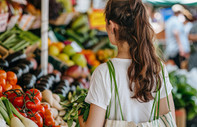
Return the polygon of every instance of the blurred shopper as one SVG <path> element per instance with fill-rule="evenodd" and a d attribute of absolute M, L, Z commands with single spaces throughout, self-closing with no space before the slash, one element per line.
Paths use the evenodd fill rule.
<path fill-rule="evenodd" d="M 183 16 L 182 13 L 181 13 L 184 8 L 180 5 L 174 5 L 172 8 L 174 15 L 167 21 L 165 26 L 166 30 L 165 29 L 166 35 L 166 54 L 169 58 L 169 59 L 174 61 L 179 68 L 180 68 L 181 62 L 187 58 L 189 57 L 190 50 L 190 46 L 187 34 L 186 34 L 183 23 L 181 22 L 179 17 Z"/>
<path fill-rule="evenodd" d="M 193 22 L 193 19 L 192 15 L 188 10 L 184 9 L 183 12 L 183 14 L 185 18 L 184 25 L 185 31 L 187 35 L 188 36 L 193 25 L 192 20 Z"/>
<path fill-rule="evenodd" d="M 193 25 L 193 26 L 189 34 L 189 38 L 193 43 L 193 52 L 192 50 L 191 55 L 189 59 L 188 69 L 190 70 L 195 67 L 197 67 L 197 20 Z"/>
<path fill-rule="evenodd" d="M 160 58 L 157 56 L 155 48 L 153 44 L 154 32 L 149 22 L 146 10 L 141 0 L 109 0 L 105 9 L 106 23 L 106 28 L 110 42 L 118 48 L 118 55 L 109 61 L 98 66 L 94 72 L 91 78 L 89 91 L 85 101 L 90 104 L 90 109 L 87 121 L 83 122 L 83 116 L 79 116 L 80 127 L 126 127 L 130 126 L 135 127 L 139 126 L 142 127 L 169 127 L 169 125 L 176 127 L 175 122 L 175 116 L 173 100 L 171 92 L 172 86 L 169 80 L 168 73 L 166 67 L 161 64 Z M 153 117 L 154 115 L 151 115 L 151 108 L 155 111 L 155 117 L 157 114 L 157 122 Z M 162 119 L 160 116 L 166 117 Z M 107 118 L 106 124 L 105 122 L 105 118 Z"/>

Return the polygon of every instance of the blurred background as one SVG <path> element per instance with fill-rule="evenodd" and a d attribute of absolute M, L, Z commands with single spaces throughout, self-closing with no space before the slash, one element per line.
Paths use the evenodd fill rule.
<path fill-rule="evenodd" d="M 155 32 L 155 38 L 154 43 L 157 48 L 157 51 L 160 57 L 164 60 L 168 70 L 170 79 L 174 89 L 172 91 L 176 109 L 177 127 L 197 127 L 197 0 L 143 0 L 149 16 L 149 21 Z M 107 61 L 111 58 L 115 57 L 117 53 L 117 48 L 110 44 L 105 29 L 105 23 L 104 10 L 107 0 L 49 0 L 49 21 L 48 40 L 49 66 L 54 68 L 62 73 L 62 79 L 67 78 L 69 76 L 82 83 L 88 89 L 88 77 L 85 82 L 80 80 L 73 73 L 63 73 L 69 68 L 75 65 L 85 67 L 86 65 L 91 74 L 99 64 Z M 21 50 L 25 51 L 26 55 L 29 57 L 33 57 L 40 66 L 41 32 L 41 0 L 0 0 L 0 57 L 3 59 L 11 54 Z M 6 40 L 9 36 L 11 40 L 19 36 L 20 40 L 21 41 L 25 40 L 31 43 L 22 43 L 16 47 L 15 46 L 20 42 L 17 42 Z M 76 58 L 70 57 L 77 52 L 86 57 L 76 56 Z M 14 33 L 17 30 L 24 32 L 23 35 L 16 35 L 19 33 Z M 75 72 L 75 69 L 71 69 L 71 72 Z M 22 38 L 25 36 L 30 37 L 31 38 Z M 11 68 L 7 66 L 7 71 Z M 12 33 L 8 36 L 7 33 Z M 27 34 L 29 31 L 31 35 Z M 5 39 L 5 34 L 7 38 Z"/>

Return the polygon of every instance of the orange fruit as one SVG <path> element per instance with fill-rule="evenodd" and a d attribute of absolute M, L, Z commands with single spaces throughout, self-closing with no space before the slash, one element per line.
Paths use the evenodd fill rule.
<path fill-rule="evenodd" d="M 58 47 L 58 48 L 60 51 L 60 52 L 64 49 L 65 45 L 63 43 L 59 42 L 54 44 Z"/>

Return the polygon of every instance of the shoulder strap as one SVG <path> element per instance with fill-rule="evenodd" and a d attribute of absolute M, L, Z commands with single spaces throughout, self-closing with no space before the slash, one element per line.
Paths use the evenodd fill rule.
<path fill-rule="evenodd" d="M 117 94 L 118 100 L 118 101 L 120 109 L 121 115 L 121 119 L 124 120 L 123 113 L 122 114 L 122 109 L 120 101 L 118 89 L 115 75 L 115 70 L 112 62 L 110 61 L 107 62 L 107 63 L 109 70 L 110 77 L 111 83 L 111 94 L 112 92 L 112 79 L 114 82 L 115 89 L 114 87 L 115 93 L 115 97 Z M 108 114 L 109 113 L 108 115 L 107 113 L 107 117 L 108 119 L 110 114 L 110 111 L 107 111 Z M 110 109 L 109 110 L 111 109 L 111 99 L 110 102 L 110 106 L 109 104 L 110 108 L 109 106 Z M 115 110 L 116 112 L 116 109 Z"/>
<path fill-rule="evenodd" d="M 169 103 L 169 99 L 168 95 L 166 82 L 165 78 L 164 69 L 162 63 L 160 62 L 162 70 L 162 75 L 164 83 L 165 89 L 167 100 L 169 111 L 171 111 Z"/>
<path fill-rule="evenodd" d="M 153 109 L 154 111 L 154 115 L 153 120 L 160 118 L 159 117 L 159 113 L 160 99 L 160 90 L 158 90 L 158 86 L 159 86 L 157 83 L 157 90 L 155 98 L 153 104 L 151 111 L 151 116 L 150 114 L 149 123 L 153 114 Z M 169 111 L 171 111 L 169 103 L 169 100 L 168 95 L 166 82 L 165 78 L 164 69 L 162 64 L 160 61 L 162 72 L 162 76 L 164 84 L 165 91 L 167 99 L 167 100 Z M 156 102 L 158 102 L 158 105 L 156 105 Z"/>

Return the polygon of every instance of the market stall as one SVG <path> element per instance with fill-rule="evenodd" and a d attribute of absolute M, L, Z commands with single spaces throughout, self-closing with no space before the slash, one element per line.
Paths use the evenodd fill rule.
<path fill-rule="evenodd" d="M 0 122 L 2 126 L 6 124 L 12 127 L 22 126 L 35 127 L 51 126 L 56 127 L 70 127 L 79 126 L 78 119 L 78 111 L 80 108 L 86 122 L 89 111 L 89 104 L 84 102 L 89 87 L 91 75 L 95 68 L 101 64 L 116 56 L 117 52 L 116 48 L 110 44 L 106 33 L 104 29 L 105 25 L 103 14 L 103 9 L 94 8 L 88 9 L 88 13 L 77 12 L 78 6 L 75 9 L 76 0 L 44 0 L 40 1 L 24 0 L 9 1 L 3 0 L 0 3 L 0 88 Z M 187 124 L 183 122 L 187 119 L 193 119 L 197 114 L 197 107 L 193 98 L 197 98 L 196 94 L 197 90 L 190 86 L 191 82 L 186 81 L 186 74 L 181 74 L 174 70 L 169 72 L 172 84 L 175 89 L 173 92 L 176 109 L 182 109 L 177 111 L 177 119 L 183 123 L 177 127 Z M 153 4 L 167 4 L 162 1 L 152 1 L 146 0 Z M 186 1 L 181 1 L 188 5 L 196 5 L 197 2 L 193 1 L 193 3 Z M 169 1 L 173 4 L 178 2 Z"/>

